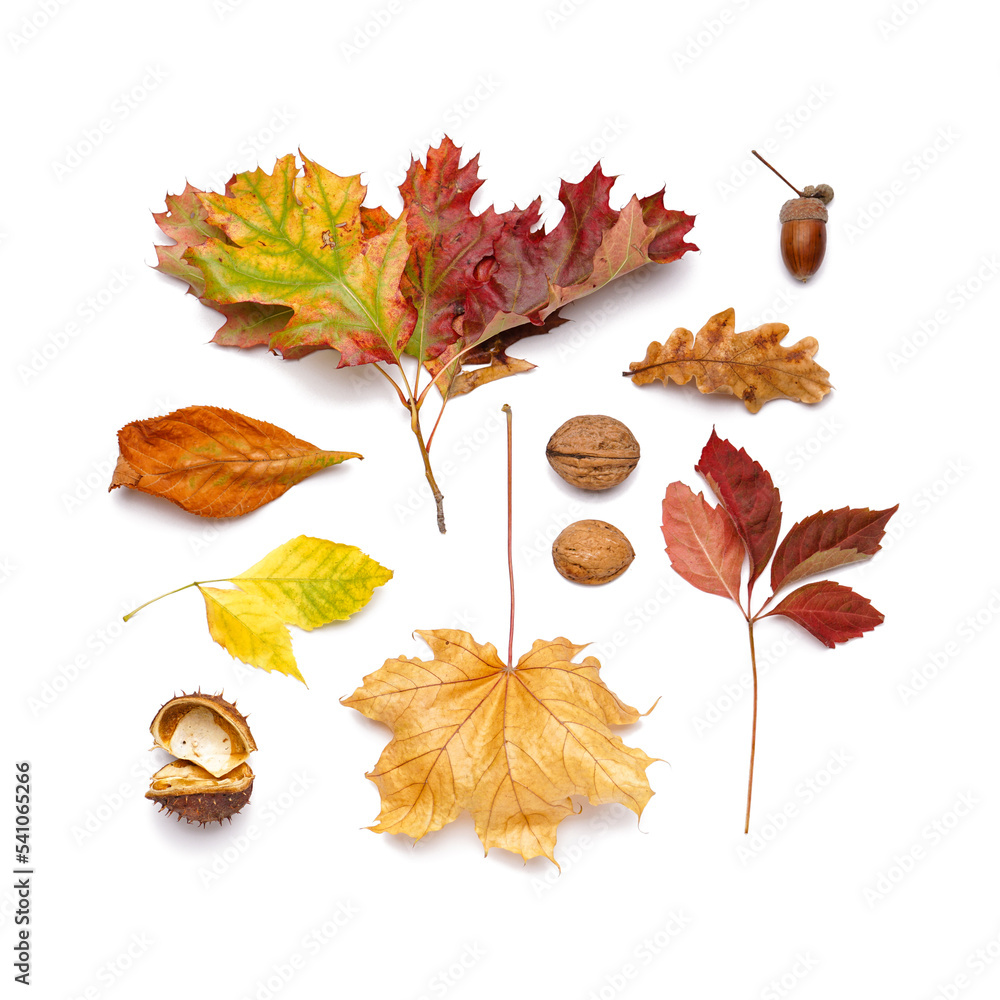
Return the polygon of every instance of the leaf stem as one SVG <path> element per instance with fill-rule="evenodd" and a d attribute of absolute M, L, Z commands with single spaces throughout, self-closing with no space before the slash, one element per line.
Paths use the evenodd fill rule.
<path fill-rule="evenodd" d="M 515 597 L 512 552 L 512 411 L 509 404 L 503 404 L 502 411 L 506 414 L 507 426 L 507 552 L 510 587 L 510 614 L 508 656 L 507 665 L 509 670 L 513 670 L 513 647 L 515 612 Z"/>
<path fill-rule="evenodd" d="M 744 833 L 748 834 L 749 828 L 754 768 L 757 718 L 758 684 L 753 631 L 754 619 L 748 619 L 748 630 L 753 678 L 753 713 L 751 746 L 745 827 Z"/>
<path fill-rule="evenodd" d="M 437 521 L 439 530 L 442 534 L 446 533 L 443 505 L 443 496 L 436 482 L 430 462 L 429 455 L 422 434 L 419 417 L 419 403 L 411 396 L 407 404 L 411 414 L 411 428 L 417 440 L 425 468 L 425 475 L 435 500 L 437 511 Z"/>
<path fill-rule="evenodd" d="M 426 444 L 428 452 L 431 448 L 434 436 L 439 425 L 448 401 L 450 397 L 446 396 L 442 399 L 442 404 L 435 422 Z"/>
<path fill-rule="evenodd" d="M 230 582 L 229 578 L 221 578 L 221 579 L 198 581 L 194 581 L 188 584 L 165 593 L 142 604 L 123 617 L 123 621 L 126 622 L 144 608 L 153 603 L 165 597 L 182 591 L 189 588 L 205 584 L 225 582 Z"/>

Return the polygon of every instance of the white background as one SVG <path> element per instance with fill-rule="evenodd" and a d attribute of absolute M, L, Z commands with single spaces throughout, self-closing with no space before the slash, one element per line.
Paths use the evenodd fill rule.
<path fill-rule="evenodd" d="M 614 997 L 990 997 L 1000 988 L 998 885 L 996 590 L 994 358 L 997 260 L 995 8 L 985 3 L 600 2 L 475 4 L 426 0 L 363 4 L 213 0 L 63 2 L 45 24 L 44 3 L 14 2 L 3 13 L 5 137 L 0 218 L 6 352 L 0 371 L 7 441 L 0 557 L 4 616 L 3 760 L 28 759 L 33 765 L 33 986 L 46 997 Z M 666 205 L 696 214 L 696 254 L 572 305 L 558 334 L 516 345 L 539 369 L 454 401 L 434 444 L 451 530 L 439 537 L 405 414 L 385 384 L 323 352 L 296 363 L 207 345 L 219 318 L 150 265 L 164 192 L 211 185 L 298 148 L 339 174 L 364 171 L 370 201 L 398 212 L 401 170 L 446 131 L 480 161 L 487 182 L 475 206 L 521 204 L 602 162 L 619 178 L 615 203 L 666 185 Z M 337 702 L 389 656 L 425 654 L 414 628 L 467 627 L 480 641 L 507 642 L 503 402 L 515 410 L 517 648 L 558 635 L 595 643 L 606 681 L 628 703 L 657 709 L 622 737 L 665 761 L 648 770 L 656 794 L 642 818 L 587 806 L 559 829 L 561 867 L 482 850 L 467 816 L 417 845 L 366 831 L 379 805 L 366 777 L 389 734 Z M 736 608 L 687 586 L 670 570 L 659 529 L 659 501 L 672 479 L 702 487 L 692 469 L 713 426 L 768 467 L 782 487 L 786 526 L 821 508 L 901 505 L 882 554 L 835 575 L 885 612 L 883 627 L 831 652 L 781 618 L 758 626 L 762 675 L 753 837 L 742 836 L 750 720 L 745 629 Z M 217 524 L 132 491 L 105 492 L 122 423 L 195 403 L 219 404 L 274 422 L 323 447 L 361 451 L 367 458 L 318 475 L 251 516 Z M 238 572 L 299 532 L 357 544 L 397 573 L 355 620 L 293 638 L 309 686 L 242 667 L 209 639 L 198 593 L 186 590 L 120 626 L 123 611 L 176 585 Z M 637 388 L 618 374 L 654 340 L 733 305 L 741 329 L 775 318 L 816 339 L 836 390 L 818 406 L 774 401 L 752 416 L 737 401 L 675 386 Z M 176 824 L 144 800 L 145 776 L 166 758 L 149 750 L 148 721 L 167 697 L 199 687 L 239 698 L 259 743 L 253 804 L 229 827 Z M 544 462 L 544 442 L 564 418 L 592 411 L 623 418 L 642 443 L 639 469 L 618 491 L 589 497 L 560 482 Z M 827 263 L 806 287 L 787 277 L 779 260 L 777 212 L 788 190 L 748 156 L 761 148 L 795 184 L 832 183 Z M 639 554 L 628 573 L 603 589 L 572 586 L 554 574 L 547 547 L 563 523 L 595 515 L 621 526 Z M 0 890 L 5 978 L 12 975 L 13 891 Z M 13 805 L 5 805 L 5 864 L 13 865 Z M 86 137 L 103 118 L 112 126 L 87 156 Z"/>

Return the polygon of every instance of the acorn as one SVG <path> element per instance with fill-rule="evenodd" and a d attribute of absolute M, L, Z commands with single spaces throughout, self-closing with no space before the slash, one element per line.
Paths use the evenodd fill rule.
<path fill-rule="evenodd" d="M 155 744 L 178 758 L 155 773 L 145 797 L 159 804 L 162 810 L 202 825 L 231 818 L 249 802 L 254 776 L 246 761 L 250 753 L 257 748 L 246 719 L 233 704 L 218 695 L 207 695 L 200 692 L 174 697 L 160 708 L 149 727 Z"/>
<path fill-rule="evenodd" d="M 799 191 L 753 149 L 753 154 L 793 190 L 799 197 L 785 201 L 778 216 L 781 223 L 781 253 L 784 264 L 793 277 L 803 282 L 817 272 L 825 256 L 826 244 L 827 205 L 834 196 L 833 190 L 828 184 L 811 185 Z"/>

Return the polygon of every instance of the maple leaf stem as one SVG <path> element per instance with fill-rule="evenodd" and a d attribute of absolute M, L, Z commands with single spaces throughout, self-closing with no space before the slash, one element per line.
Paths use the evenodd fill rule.
<path fill-rule="evenodd" d="M 515 597 L 512 552 L 512 413 L 510 404 L 503 404 L 502 411 L 506 414 L 507 428 L 507 551 L 510 588 L 510 614 L 508 656 L 507 663 L 508 669 L 513 670 L 513 648 L 515 613 Z"/>
<path fill-rule="evenodd" d="M 443 507 L 443 496 L 436 482 L 430 462 L 428 451 L 423 438 L 419 416 L 419 402 L 411 396 L 407 404 L 411 414 L 411 428 L 417 440 L 425 469 L 425 475 L 435 500 L 437 512 L 437 522 L 440 533 L 445 534 L 446 530 Z"/>
<path fill-rule="evenodd" d="M 757 719 L 758 684 L 753 631 L 754 619 L 748 619 L 748 630 L 753 678 L 753 711 L 751 749 L 749 771 L 745 828 L 744 833 L 748 834 L 749 828 L 754 767 Z"/>
<path fill-rule="evenodd" d="M 228 578 L 219 578 L 221 579 L 198 581 L 194 581 L 188 584 L 165 593 L 142 604 L 123 617 L 123 622 L 126 622 L 144 608 L 153 603 L 163 598 L 190 588 L 206 584 L 226 582 L 230 582 Z"/>

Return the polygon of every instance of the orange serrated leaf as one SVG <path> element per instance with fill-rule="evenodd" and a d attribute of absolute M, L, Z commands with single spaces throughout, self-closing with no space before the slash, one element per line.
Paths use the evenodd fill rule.
<path fill-rule="evenodd" d="M 812 360 L 820 345 L 813 337 L 806 337 L 787 348 L 780 343 L 790 329 L 784 324 L 769 323 L 741 333 L 735 333 L 735 312 L 731 308 L 712 316 L 696 336 L 684 328 L 675 329 L 666 343 L 651 342 L 642 361 L 630 363 L 628 372 L 623 373 L 640 386 L 658 380 L 682 385 L 694 378 L 701 393 L 720 393 L 738 396 L 752 413 L 758 412 L 763 404 L 771 399 L 788 398 L 807 403 L 816 403 L 832 389 L 828 372 Z"/>
<path fill-rule="evenodd" d="M 653 793 L 644 772 L 655 759 L 623 743 L 608 727 L 636 723 L 641 713 L 617 699 L 599 677 L 600 664 L 593 656 L 574 664 L 571 659 L 584 648 L 563 638 L 536 642 L 511 670 L 501 661 L 493 644 L 480 644 L 462 630 L 418 631 L 431 648 L 433 660 L 399 658 L 388 660 L 342 703 L 391 728 L 394 734 L 369 777 L 379 789 L 382 806 L 374 831 L 406 834 L 417 839 L 446 825 L 468 809 L 486 851 L 496 846 L 530 858 L 543 855 L 553 861 L 558 823 L 574 811 L 572 795 L 585 796 L 592 804 L 618 802 L 640 815 Z"/>

